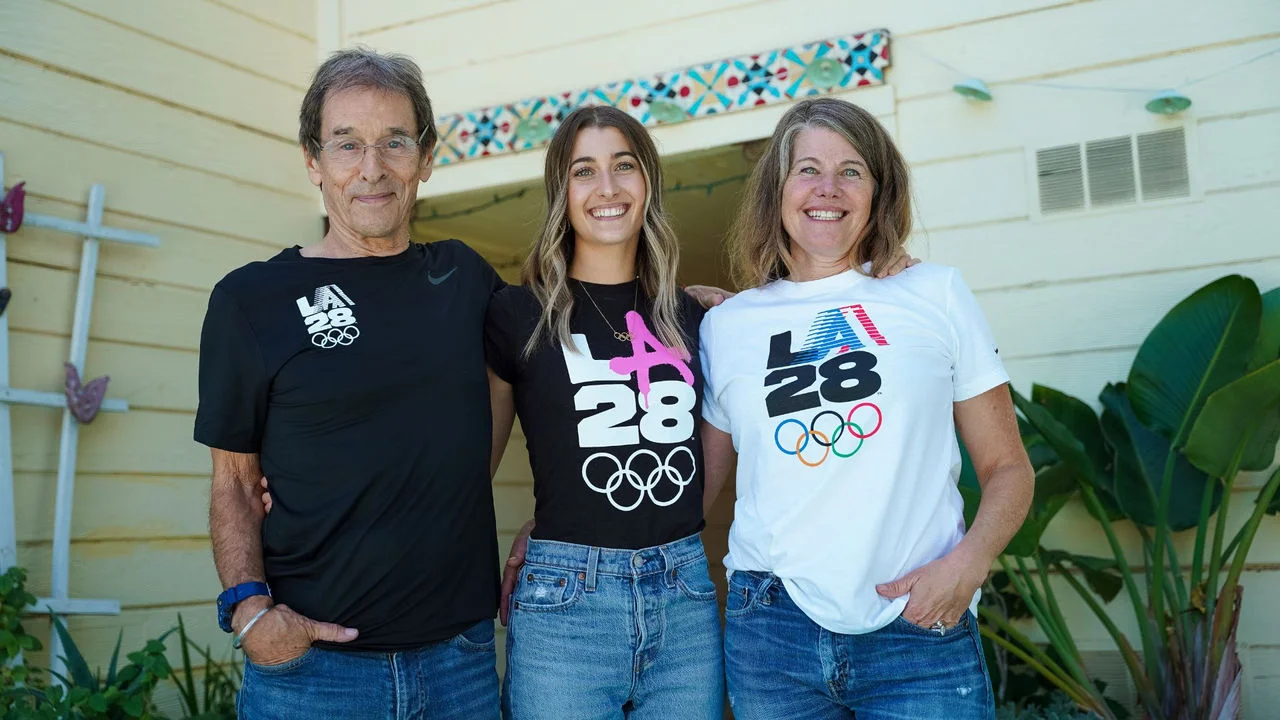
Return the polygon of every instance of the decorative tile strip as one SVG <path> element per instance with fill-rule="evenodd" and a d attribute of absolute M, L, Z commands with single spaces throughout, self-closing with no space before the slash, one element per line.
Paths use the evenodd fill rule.
<path fill-rule="evenodd" d="M 578 91 L 525 99 L 514 103 L 464 112 L 440 118 L 437 126 L 439 137 L 435 163 L 445 165 L 475 158 L 523 151 L 547 144 L 562 120 L 575 108 L 586 105 L 608 105 L 621 108 L 647 126 L 673 123 L 858 87 L 884 84 L 884 69 L 889 66 L 889 31 L 881 29 L 760 53 L 740 56 L 638 79 L 615 82 Z"/>

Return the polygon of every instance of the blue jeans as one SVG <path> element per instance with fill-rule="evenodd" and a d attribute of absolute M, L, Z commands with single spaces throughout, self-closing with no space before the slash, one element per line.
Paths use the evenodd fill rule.
<path fill-rule="evenodd" d="M 994 701 L 975 618 L 968 611 L 957 626 L 941 633 L 914 625 L 901 617 L 877 631 L 856 635 L 836 634 L 817 625 L 792 601 L 779 578 L 768 573 L 734 571 L 730 577 L 725 636 L 726 667 L 730 701 L 736 720 L 777 720 L 784 717 L 811 720 L 908 720 L 989 720 L 994 717 Z"/>
<path fill-rule="evenodd" d="M 507 638 L 507 667 L 503 690 L 503 715 L 509 720 L 604 720 L 614 718 L 680 720 L 719 720 L 723 717 L 724 693 L 721 630 L 715 593 L 700 538 L 696 535 L 666 545 L 633 551 L 531 540 L 512 601 Z"/>
<path fill-rule="evenodd" d="M 300 657 L 280 665 L 260 666 L 246 660 L 243 683 L 237 699 L 237 716 L 242 720 L 317 720 L 322 719 L 367 720 L 495 720 L 499 717 L 494 626 L 488 619 L 449 639 L 414 650 L 399 652 L 343 652 L 313 647 Z"/>

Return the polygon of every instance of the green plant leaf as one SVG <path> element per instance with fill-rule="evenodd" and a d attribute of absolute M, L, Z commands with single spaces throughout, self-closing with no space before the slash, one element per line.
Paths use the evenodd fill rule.
<path fill-rule="evenodd" d="M 1261 296 L 1262 308 L 1260 329 L 1253 357 L 1249 366 L 1249 370 L 1256 370 L 1276 359 L 1280 358 L 1280 288 L 1275 288 Z"/>
<path fill-rule="evenodd" d="M 1210 395 L 1191 430 L 1184 452 L 1190 461 L 1200 469 L 1216 477 L 1224 477 L 1229 473 L 1242 441 L 1246 441 L 1244 455 L 1238 467 L 1242 470 L 1259 471 L 1267 469 L 1273 461 L 1277 444 L 1280 440 L 1280 359 L 1274 361 L 1230 383 Z"/>
<path fill-rule="evenodd" d="M 105 696 L 101 693 L 94 693 L 87 703 L 89 708 L 99 713 L 106 713 L 108 707 L 108 703 Z"/>
<path fill-rule="evenodd" d="M 121 628 L 118 633 L 117 640 L 109 662 L 109 666 L 106 683 L 108 685 L 115 685 L 117 678 L 117 671 L 119 655 L 122 641 L 123 629 Z"/>
<path fill-rule="evenodd" d="M 1060 459 L 1074 474 L 1078 482 L 1094 487 L 1099 486 L 1099 479 L 1094 470 L 1094 465 L 1082 442 L 1046 408 L 1030 401 L 1015 390 L 1011 390 L 1015 405 L 1025 419 L 1054 451 Z"/>
<path fill-rule="evenodd" d="M 1045 562 L 1053 563 L 1058 562 L 1069 563 L 1079 570 L 1087 585 L 1107 604 L 1114 599 L 1123 588 L 1123 579 L 1118 570 L 1117 562 L 1112 558 L 1105 558 L 1081 555 L 1057 550 L 1042 550 L 1041 554 Z"/>
<path fill-rule="evenodd" d="M 1070 499 L 1070 495 L 1055 495 L 1039 503 L 1034 502 L 1025 520 L 1006 548 L 1003 553 L 1017 557 L 1033 557 L 1039 546 L 1039 541 L 1051 520 Z"/>
<path fill-rule="evenodd" d="M 1095 413 L 1085 402 L 1068 394 L 1047 386 L 1037 384 L 1032 387 L 1032 401 L 1044 407 L 1061 423 L 1069 429 L 1074 437 L 1080 441 L 1093 464 L 1095 474 L 1101 475 L 1105 474 L 1110 464 L 1110 456 Z"/>
<path fill-rule="evenodd" d="M 1153 528 L 1156 522 L 1156 504 L 1163 484 L 1164 470 L 1170 446 L 1168 439 L 1139 422 L 1122 383 L 1107 385 L 1099 396 L 1104 409 L 1101 420 L 1103 434 L 1115 451 L 1115 469 L 1114 476 L 1116 499 L 1120 507 L 1132 521 Z M 1205 483 L 1212 482 L 1215 486 L 1210 510 L 1215 512 L 1222 500 L 1222 484 L 1191 465 L 1183 455 L 1179 454 L 1175 458 L 1169 509 L 1167 521 L 1170 529 L 1179 531 L 1197 526 Z"/>
<path fill-rule="evenodd" d="M 1193 419 L 1210 394 L 1243 374 L 1253 355 L 1261 320 L 1261 297 L 1253 281 L 1238 275 L 1228 275 L 1200 288 L 1171 309 L 1150 332 L 1138 351 L 1128 378 L 1127 392 L 1135 415 L 1143 424 L 1170 439 L 1180 447 Z"/>
<path fill-rule="evenodd" d="M 55 614 L 51 618 L 54 628 L 62 643 L 66 661 L 66 666 L 73 686 L 80 687 L 96 691 L 98 687 L 97 679 L 89 667 L 83 655 L 59 617 Z"/>
<path fill-rule="evenodd" d="M 144 710 L 143 698 L 139 696 L 135 695 L 124 701 L 121 705 L 121 709 L 130 717 L 137 718 L 141 716 Z"/>

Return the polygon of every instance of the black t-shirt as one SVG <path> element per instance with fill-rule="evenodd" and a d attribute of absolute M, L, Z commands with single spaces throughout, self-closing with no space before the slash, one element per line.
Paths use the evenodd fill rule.
<path fill-rule="evenodd" d="M 498 596 L 496 529 L 489 472 L 491 418 L 484 358 L 483 323 L 490 296 L 503 283 L 484 259 L 460 241 L 413 245 L 396 256 L 346 259 L 305 258 L 294 248 L 229 273 L 212 291 L 202 334 L 195 440 L 210 447 L 259 455 L 275 503 L 261 530 L 266 576 L 275 598 L 306 616 L 359 629 L 358 640 L 335 649 L 400 651 L 449 637 L 496 612 Z"/>
<path fill-rule="evenodd" d="M 682 292 L 680 296 L 681 319 L 688 359 L 667 348 L 653 335 L 649 301 L 637 295 L 637 282 L 614 285 L 584 284 L 570 280 L 575 300 L 570 326 L 580 352 L 572 352 L 553 340 L 542 342 L 527 361 L 522 354 L 540 315 L 540 304 L 526 287 L 508 286 L 495 294 L 490 304 L 485 333 L 487 360 L 496 374 L 513 385 L 516 410 L 526 438 L 534 481 L 536 525 L 532 537 L 593 546 L 634 549 L 664 544 L 699 532 L 703 526 L 703 481 L 700 436 L 703 378 L 697 350 L 699 324 L 704 311 Z M 625 343 L 614 336 L 629 330 L 639 338 Z M 635 306 L 641 323 L 626 317 Z"/>

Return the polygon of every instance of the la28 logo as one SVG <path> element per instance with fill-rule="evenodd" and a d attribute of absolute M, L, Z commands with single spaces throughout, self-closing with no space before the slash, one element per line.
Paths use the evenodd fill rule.
<path fill-rule="evenodd" d="M 766 395 L 766 406 L 769 418 L 820 407 L 824 401 L 831 403 L 854 403 L 879 391 L 882 383 L 881 376 L 875 371 L 877 356 L 862 349 L 865 345 L 848 321 L 849 316 L 856 318 L 864 330 L 877 345 L 888 346 L 886 341 L 861 305 L 851 305 L 823 311 L 816 317 L 801 348 L 792 352 L 792 332 L 788 331 L 771 336 L 767 368 L 770 372 L 764 378 L 764 387 L 778 387 Z M 840 350 L 839 354 L 819 364 L 833 350 Z"/>

